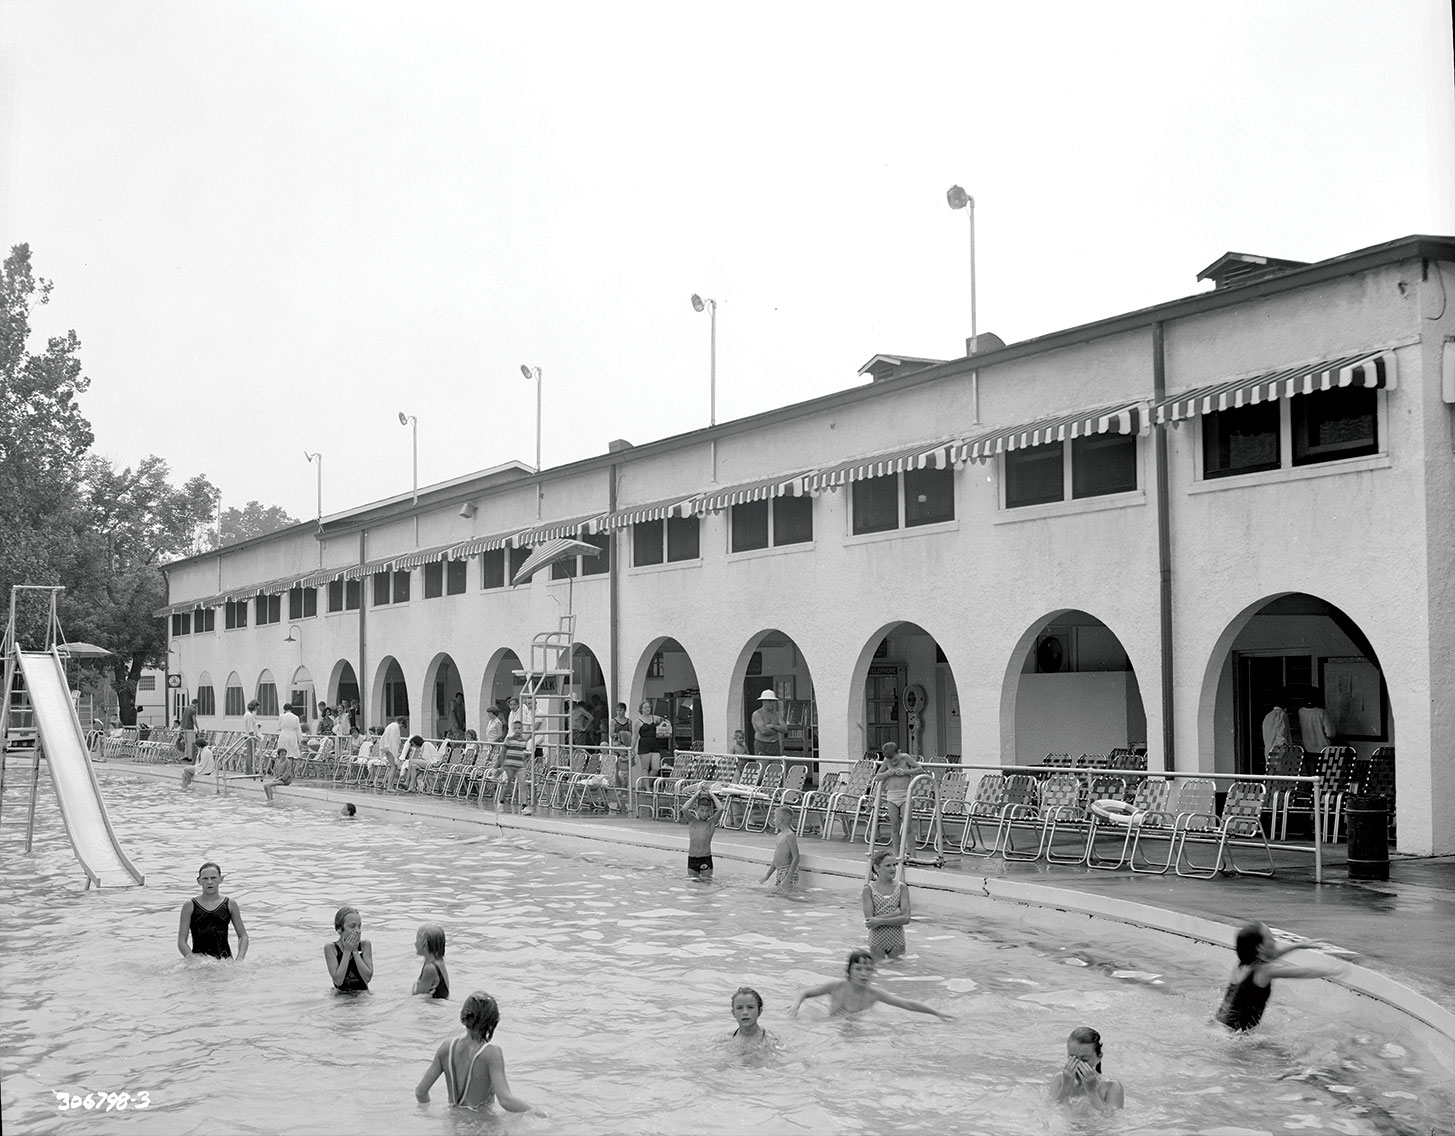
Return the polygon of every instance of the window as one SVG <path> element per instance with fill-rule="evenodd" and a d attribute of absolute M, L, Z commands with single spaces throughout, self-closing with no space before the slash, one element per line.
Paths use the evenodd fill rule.
<path fill-rule="evenodd" d="M 305 721 L 311 720 L 315 715 L 311 689 L 307 688 L 293 689 L 290 693 L 290 703 L 293 707 L 295 712 Z"/>
<path fill-rule="evenodd" d="M 498 549 L 484 552 L 481 556 L 481 579 L 482 587 L 488 589 L 505 587 L 505 549 Z"/>
<path fill-rule="evenodd" d="M 277 716 L 279 712 L 279 706 L 276 685 L 271 681 L 264 681 L 259 683 L 257 690 L 257 701 L 261 704 L 258 713 L 262 716 Z"/>
<path fill-rule="evenodd" d="M 215 695 L 213 685 L 199 685 L 196 694 L 198 705 L 198 715 L 211 716 L 216 714 Z"/>
<path fill-rule="evenodd" d="M 579 557 L 574 556 L 561 559 L 551 564 L 551 579 L 557 579 L 575 578 L 578 574 L 578 563 Z"/>
<path fill-rule="evenodd" d="M 700 521 L 696 516 L 684 518 L 676 517 L 668 518 L 666 522 L 667 540 L 667 558 L 669 562 L 700 559 Z"/>
<path fill-rule="evenodd" d="M 407 685 L 403 680 L 398 681 L 385 681 L 384 688 L 385 718 L 392 718 L 409 715 L 409 709 Z"/>
<path fill-rule="evenodd" d="M 411 580 L 411 573 L 407 570 L 393 572 L 393 603 L 406 603 L 410 600 Z"/>
<path fill-rule="evenodd" d="M 738 552 L 812 541 L 812 497 L 783 496 L 768 500 L 733 506 L 731 512 L 731 552 Z"/>
<path fill-rule="evenodd" d="M 279 623 L 281 619 L 281 594 L 267 595 L 261 595 L 256 598 L 256 624 L 260 626 Z"/>
<path fill-rule="evenodd" d="M 1280 400 L 1205 414 L 1202 420 L 1203 469 L 1205 478 L 1211 478 L 1281 468 L 1280 421 L 1284 400 Z"/>
<path fill-rule="evenodd" d="M 906 527 L 911 527 L 955 520 L 954 505 L 953 468 L 939 469 L 928 467 L 923 469 L 907 470 L 902 474 L 905 506 L 904 523 Z"/>
<path fill-rule="evenodd" d="M 244 690 L 239 686 L 231 685 L 225 688 L 225 696 L 224 715 L 231 717 L 241 717 L 245 712 Z"/>
<path fill-rule="evenodd" d="M 633 524 L 633 562 L 635 566 L 653 565 L 662 563 L 664 558 L 664 531 L 660 520 Z"/>
<path fill-rule="evenodd" d="M 1134 491 L 1138 488 L 1137 441 L 1135 435 L 1098 434 L 1006 452 L 1004 456 L 1005 509 Z"/>
<path fill-rule="evenodd" d="M 154 692 L 156 689 L 156 675 L 143 675 L 138 679 L 137 690 L 138 693 L 147 692 Z"/>
<path fill-rule="evenodd" d="M 388 571 L 374 573 L 372 577 L 372 584 L 373 606 L 388 605 L 391 601 L 391 576 Z"/>
<path fill-rule="evenodd" d="M 313 617 L 317 615 L 317 588 L 308 588 L 294 587 L 289 590 L 289 616 L 290 620 Z"/>
<path fill-rule="evenodd" d="M 354 579 L 345 582 L 344 591 L 344 605 L 346 610 L 359 610 L 361 606 L 362 590 L 362 580 Z"/>
<path fill-rule="evenodd" d="M 437 598 L 443 596 L 444 574 L 444 566 L 442 561 L 437 561 L 423 566 L 424 599 Z"/>
<path fill-rule="evenodd" d="M 172 624 L 171 635 L 175 637 L 191 634 L 192 618 L 191 613 L 173 613 L 172 618 Z"/>
<path fill-rule="evenodd" d="M 590 575 L 609 574 L 611 566 L 611 536 L 605 533 L 599 534 L 584 535 L 580 538 L 585 542 L 601 549 L 601 554 L 596 556 L 581 556 L 581 575 Z"/>
<path fill-rule="evenodd" d="M 534 549 L 530 546 L 509 550 L 508 563 L 509 574 L 505 582 L 509 584 L 532 553 Z"/>
<path fill-rule="evenodd" d="M 446 584 L 446 594 L 451 595 L 463 594 L 466 590 L 467 564 L 462 560 L 450 560 L 445 562 Z"/>
<path fill-rule="evenodd" d="M 1292 459 L 1295 466 L 1366 455 L 1378 452 L 1377 415 L 1378 397 L 1377 390 L 1351 386 L 1294 398 L 1288 402 L 1292 431 Z"/>
<path fill-rule="evenodd" d="M 855 535 L 896 529 L 899 523 L 898 504 L 898 475 L 888 475 L 854 482 L 852 490 L 852 530 Z"/>
<path fill-rule="evenodd" d="M 204 609 L 198 606 L 193 613 L 192 620 L 194 633 L 210 632 L 215 630 L 215 609 L 210 608 Z"/>
<path fill-rule="evenodd" d="M 343 610 L 344 594 L 344 582 L 340 580 L 333 580 L 327 586 L 327 610 L 331 613 Z"/>
<path fill-rule="evenodd" d="M 226 630 L 245 628 L 248 624 L 248 605 L 246 600 L 239 601 L 228 601 L 225 606 L 225 621 L 224 625 Z"/>

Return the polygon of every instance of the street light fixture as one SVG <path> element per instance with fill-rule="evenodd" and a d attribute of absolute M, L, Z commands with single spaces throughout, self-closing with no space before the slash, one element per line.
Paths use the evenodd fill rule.
<path fill-rule="evenodd" d="M 535 465 L 537 474 L 541 469 L 542 398 L 542 369 L 538 366 L 522 364 L 520 368 L 521 373 L 528 381 L 535 380 L 537 392 L 536 409 L 536 446 Z"/>
<path fill-rule="evenodd" d="M 691 298 L 692 308 L 700 314 L 706 307 L 710 314 L 710 426 L 715 426 L 716 315 L 717 301 L 711 298 L 704 298 L 694 292 Z"/>
<path fill-rule="evenodd" d="M 283 642 L 299 642 L 301 651 L 301 638 L 302 630 L 300 626 L 296 624 L 289 624 L 288 635 Z M 294 634 L 295 630 L 298 633 L 296 638 Z"/>
<path fill-rule="evenodd" d="M 322 454 L 318 452 L 305 452 L 305 457 L 311 464 L 317 461 L 317 518 L 320 525 L 322 514 L 321 502 L 323 459 Z"/>
<path fill-rule="evenodd" d="M 417 416 L 407 415 L 402 411 L 397 414 L 401 426 L 413 426 L 412 436 L 413 440 L 413 500 L 417 505 L 418 497 L 418 457 L 417 434 Z"/>
<path fill-rule="evenodd" d="M 975 230 L 975 199 L 957 184 L 948 189 L 946 196 L 949 207 L 953 210 L 966 209 L 969 222 L 971 331 L 971 351 L 977 346 L 976 297 Z"/>

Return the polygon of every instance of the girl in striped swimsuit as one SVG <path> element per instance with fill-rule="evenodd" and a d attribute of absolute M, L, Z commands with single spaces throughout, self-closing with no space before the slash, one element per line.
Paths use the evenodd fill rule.
<path fill-rule="evenodd" d="M 903 928 L 912 918 L 907 883 L 894 880 L 894 867 L 901 861 L 887 848 L 875 852 L 870 859 L 871 881 L 864 886 L 862 896 L 865 922 L 869 932 L 870 951 L 875 961 L 904 955 L 906 944 Z"/>

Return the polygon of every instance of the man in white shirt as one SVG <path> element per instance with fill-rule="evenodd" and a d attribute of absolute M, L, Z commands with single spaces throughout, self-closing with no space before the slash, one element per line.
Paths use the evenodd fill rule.
<path fill-rule="evenodd" d="M 390 720 L 383 733 L 378 747 L 381 755 L 387 763 L 384 769 L 385 788 L 391 790 L 395 787 L 399 770 L 399 760 L 401 749 L 401 738 L 404 719 L 401 717 Z"/>
<path fill-rule="evenodd" d="M 249 776 L 259 773 L 258 762 L 258 747 L 260 739 L 260 728 L 256 713 L 261 703 L 255 699 L 248 702 L 242 723 L 246 741 L 246 771 Z"/>
<path fill-rule="evenodd" d="M 1324 707 L 1321 694 L 1316 692 L 1306 699 L 1306 704 L 1298 710 L 1298 716 L 1304 749 L 1307 754 L 1316 754 L 1332 744 L 1337 729 L 1332 717 Z"/>

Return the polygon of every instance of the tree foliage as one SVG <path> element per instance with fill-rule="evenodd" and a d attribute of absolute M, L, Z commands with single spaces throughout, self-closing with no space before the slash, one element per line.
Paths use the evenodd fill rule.
<path fill-rule="evenodd" d="M 243 510 L 233 507 L 222 511 L 220 519 L 220 544 L 224 546 L 271 533 L 300 522 L 278 506 L 264 507 L 259 501 L 248 501 Z M 217 547 L 219 542 L 216 534 L 210 534 L 209 547 Z"/>

